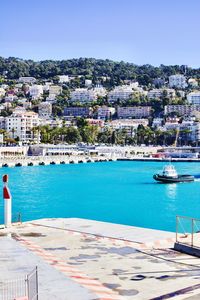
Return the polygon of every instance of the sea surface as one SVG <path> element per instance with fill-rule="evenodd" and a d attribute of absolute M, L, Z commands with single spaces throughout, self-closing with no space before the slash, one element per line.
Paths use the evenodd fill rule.
<path fill-rule="evenodd" d="M 9 187 L 12 195 L 13 215 L 14 219 L 17 213 L 21 212 L 23 221 L 45 218 L 73 217 L 90 219 L 137 226 L 170 231 L 175 231 L 175 221 L 176 215 L 181 215 L 200 218 L 200 178 L 191 183 L 163 184 L 155 182 L 152 177 L 154 173 L 158 173 L 166 163 L 160 162 L 148 162 L 120 161 L 118 162 L 110 162 L 62 165 L 36 166 L 8 168 L 0 168 L 0 175 L 9 174 Z M 200 174 L 200 163 L 186 163 L 178 162 L 174 164 L 179 173 L 186 174 Z M 3 198 L 0 202 L 0 224 L 3 224 Z"/>

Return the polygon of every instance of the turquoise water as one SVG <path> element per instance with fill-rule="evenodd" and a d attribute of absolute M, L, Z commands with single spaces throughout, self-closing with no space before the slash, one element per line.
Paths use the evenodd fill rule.
<path fill-rule="evenodd" d="M 0 175 L 9 174 L 9 185 L 13 199 L 13 213 L 22 212 L 22 221 L 50 217 L 78 217 L 151 228 L 166 230 L 175 231 L 175 215 L 184 215 L 200 218 L 200 181 L 196 180 L 194 183 L 162 184 L 157 183 L 152 179 L 152 175 L 162 169 L 165 163 L 157 162 L 126 162 L 113 162 L 67 165 L 57 165 L 30 167 L 0 168 Z M 180 173 L 200 174 L 200 163 L 175 163 L 174 165 Z M 3 223 L 3 199 L 0 203 L 0 223 Z"/>

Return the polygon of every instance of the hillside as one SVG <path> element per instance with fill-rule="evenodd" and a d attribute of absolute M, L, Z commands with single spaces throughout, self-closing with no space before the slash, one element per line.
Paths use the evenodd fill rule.
<path fill-rule="evenodd" d="M 160 78 L 167 79 L 170 75 L 178 73 L 184 74 L 185 70 L 185 66 L 167 66 L 161 65 L 160 67 L 156 67 L 149 65 L 144 65 L 140 66 L 130 63 L 122 62 L 117 62 L 106 59 L 106 60 L 90 58 L 85 58 L 62 60 L 48 60 L 36 62 L 32 60 L 25 60 L 12 57 L 6 58 L 0 57 L 0 76 L 6 75 L 8 79 L 17 79 L 22 76 L 32 76 L 39 79 L 52 78 L 56 76 L 65 74 L 70 75 L 83 75 L 85 78 L 92 79 L 94 83 L 101 82 L 102 77 L 107 77 L 110 86 L 119 84 L 125 80 L 137 80 L 142 85 L 147 85 L 152 83 L 155 78 Z M 200 77 L 200 69 L 187 68 L 187 76 Z"/>

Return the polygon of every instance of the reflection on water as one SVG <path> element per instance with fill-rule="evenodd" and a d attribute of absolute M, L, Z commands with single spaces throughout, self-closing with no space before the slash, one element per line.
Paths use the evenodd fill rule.
<path fill-rule="evenodd" d="M 166 184 L 166 191 L 167 197 L 171 199 L 175 199 L 177 195 L 177 184 L 175 183 L 171 184 Z"/>

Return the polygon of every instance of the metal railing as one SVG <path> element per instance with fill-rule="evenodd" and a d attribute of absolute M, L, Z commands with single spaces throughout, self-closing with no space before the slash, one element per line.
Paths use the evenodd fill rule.
<path fill-rule="evenodd" d="M 191 246 L 191 247 L 195 247 L 200 248 L 200 219 L 184 216 L 176 216 L 176 243 L 179 243 Z"/>
<path fill-rule="evenodd" d="M 0 300 L 15 300 L 23 298 L 23 299 L 32 300 L 38 300 L 38 270 L 36 266 L 28 275 L 22 276 L 15 279 L 9 280 L 0 280 Z"/>
<path fill-rule="evenodd" d="M 16 212 L 18 213 L 14 213 L 12 217 L 12 223 L 22 223 L 22 216 L 21 212 Z"/>
<path fill-rule="evenodd" d="M 26 297 L 27 295 L 27 291 L 26 276 L 24 276 L 12 280 L 0 281 L 0 299 L 3 300 L 11 300 L 16 299 L 20 297 Z"/>

